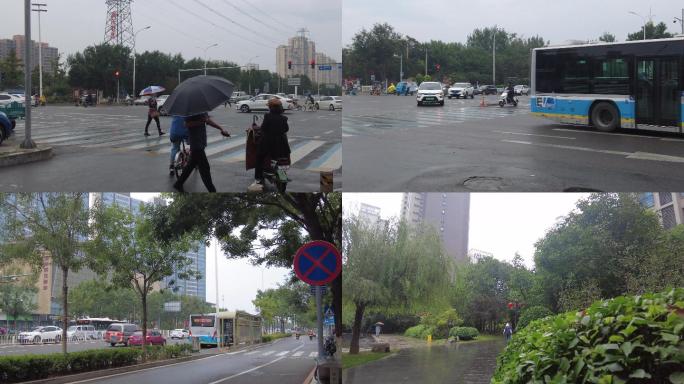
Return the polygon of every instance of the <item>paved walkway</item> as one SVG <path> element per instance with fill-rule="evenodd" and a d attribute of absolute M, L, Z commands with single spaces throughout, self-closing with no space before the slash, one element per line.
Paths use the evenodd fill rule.
<path fill-rule="evenodd" d="M 449 345 L 406 349 L 401 350 L 395 355 L 367 364 L 345 370 L 343 382 L 349 384 L 374 383 L 374 384 L 417 383 L 435 384 L 440 383 L 467 384 L 488 384 L 496 366 L 496 357 L 503 349 L 506 344 L 502 341 L 485 341 L 473 343 L 453 343 Z"/>

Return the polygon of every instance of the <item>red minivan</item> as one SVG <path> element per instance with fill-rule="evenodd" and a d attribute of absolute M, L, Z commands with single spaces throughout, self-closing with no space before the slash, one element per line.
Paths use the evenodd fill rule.
<path fill-rule="evenodd" d="M 139 330 L 138 326 L 134 324 L 117 323 L 115 324 L 111 324 L 107 329 L 104 335 L 104 340 L 109 343 L 112 347 L 118 344 L 123 344 L 128 347 L 129 339 L 135 332 Z"/>

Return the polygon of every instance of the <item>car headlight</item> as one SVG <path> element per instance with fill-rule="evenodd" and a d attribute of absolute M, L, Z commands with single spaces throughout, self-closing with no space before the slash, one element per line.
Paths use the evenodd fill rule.
<path fill-rule="evenodd" d="M 444 95 L 443 91 L 442 93 L 441 91 L 438 95 L 438 96 L 443 97 Z"/>

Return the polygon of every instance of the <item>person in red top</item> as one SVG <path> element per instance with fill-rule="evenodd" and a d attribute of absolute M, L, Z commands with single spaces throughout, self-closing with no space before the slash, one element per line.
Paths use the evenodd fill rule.
<path fill-rule="evenodd" d="M 153 118 L 155 120 L 158 130 L 160 137 L 166 133 L 161 130 L 160 126 L 159 113 L 157 109 L 157 103 L 155 95 L 152 95 L 148 101 L 148 117 L 147 122 L 145 128 L 145 136 L 150 136 L 149 131 L 148 133 L 148 128 Z"/>

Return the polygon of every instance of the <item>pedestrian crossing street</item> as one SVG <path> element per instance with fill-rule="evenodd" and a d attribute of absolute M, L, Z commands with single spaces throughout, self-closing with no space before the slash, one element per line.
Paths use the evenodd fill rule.
<path fill-rule="evenodd" d="M 300 350 L 296 351 L 291 351 L 287 350 L 283 351 L 279 351 L 271 350 L 265 351 L 262 349 L 255 349 L 257 350 L 245 351 L 238 351 L 233 354 L 243 354 L 247 356 L 260 357 L 266 357 L 270 356 L 281 357 L 285 357 L 294 359 L 303 358 L 308 359 L 312 359 L 316 357 L 317 353 L 316 351 L 308 352 Z"/>
<path fill-rule="evenodd" d="M 154 121 L 150 126 L 149 131 L 152 136 L 145 137 L 139 116 L 121 115 L 86 115 L 81 117 L 70 114 L 55 114 L 48 117 L 38 116 L 33 124 L 32 138 L 38 143 L 55 147 L 62 146 L 75 146 L 87 148 L 114 148 L 118 150 L 144 152 L 156 156 L 169 156 L 171 145 L 168 134 L 159 138 Z M 330 142 L 314 138 L 291 136 L 290 139 L 292 167 L 313 172 L 340 170 L 342 164 L 341 142 Z M 229 129 L 232 138 L 224 138 L 215 130 L 208 127 L 208 145 L 206 149 L 207 156 L 212 163 L 221 162 L 231 164 L 244 162 L 246 136 L 244 130 Z M 17 124 L 17 141 L 23 140 L 24 123 L 21 119 Z"/>
<path fill-rule="evenodd" d="M 496 106 L 479 107 L 465 104 L 466 100 L 445 100 L 445 107 L 429 106 L 417 108 L 407 108 L 400 111 L 394 111 L 390 114 L 358 115 L 343 115 L 342 130 L 344 137 L 366 134 L 382 133 L 380 131 L 389 129 L 393 130 L 402 129 L 422 129 L 434 126 L 444 126 L 479 120 L 487 120 L 529 114 L 529 105 L 522 103 L 516 108 L 507 107 L 503 108 Z"/>

